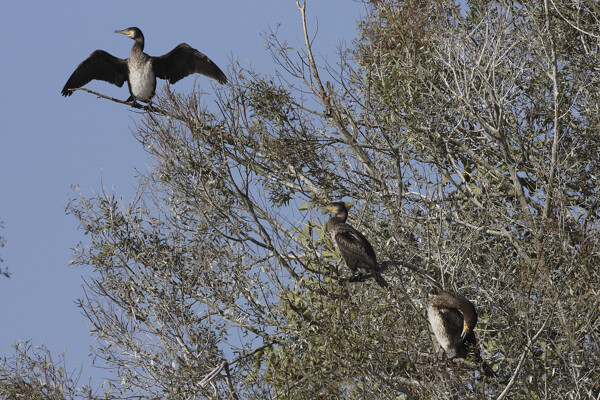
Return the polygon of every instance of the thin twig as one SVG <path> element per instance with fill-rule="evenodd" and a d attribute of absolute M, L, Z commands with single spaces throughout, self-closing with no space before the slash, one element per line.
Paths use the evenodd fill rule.
<path fill-rule="evenodd" d="M 390 260 L 388 261 L 384 261 L 380 263 L 381 267 L 384 271 L 390 266 L 401 266 L 416 272 L 424 277 L 435 287 L 439 290 L 443 290 L 442 285 L 425 270 L 410 263 L 404 261 L 398 260 Z"/>
<path fill-rule="evenodd" d="M 227 384 L 231 395 L 233 399 L 239 400 L 239 398 L 234 388 L 232 383 L 231 378 L 229 367 L 229 363 L 225 362 L 224 369 L 226 377 Z"/>
<path fill-rule="evenodd" d="M 550 77 L 552 84 L 553 116 L 553 137 L 551 151 L 551 156 L 548 181 L 546 188 L 546 200 L 543 212 L 543 218 L 547 220 L 554 205 L 555 189 L 555 178 L 557 173 L 559 140 L 561 133 L 560 126 L 560 102 L 559 98 L 561 91 L 559 86 L 558 71 L 558 63 L 556 53 L 556 44 L 554 32 L 551 25 L 549 6 L 547 0 L 544 3 L 546 23 L 546 29 L 550 38 L 550 44 L 551 68 Z"/>

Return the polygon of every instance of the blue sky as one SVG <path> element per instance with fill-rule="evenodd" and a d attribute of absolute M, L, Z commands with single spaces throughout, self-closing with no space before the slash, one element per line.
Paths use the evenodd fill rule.
<path fill-rule="evenodd" d="M 59 93 L 74 68 L 93 51 L 100 48 L 118 57 L 126 58 L 133 42 L 124 36 L 112 33 L 116 29 L 137 26 L 144 31 L 147 54 L 162 55 L 182 41 L 206 54 L 228 74 L 232 59 L 253 67 L 257 72 L 268 74 L 276 68 L 264 46 L 262 33 L 281 24 L 279 31 L 292 47 L 300 47 L 302 42 L 299 14 L 293 0 L 199 2 L 195 1 L 169 2 L 129 0 L 98 2 L 66 1 L 4 1 L 0 15 L 0 217 L 6 226 L 0 232 L 8 241 L 0 254 L 12 275 L 11 279 L 0 278 L 0 355 L 11 353 L 10 344 L 31 338 L 33 344 L 45 343 L 53 352 L 67 350 L 67 361 L 70 366 L 84 365 L 84 375 L 93 375 L 95 383 L 107 373 L 89 367 L 89 346 L 96 342 L 89 334 L 89 325 L 73 303 L 83 295 L 82 278 L 91 273 L 91 268 L 69 266 L 73 247 L 85 238 L 75 219 L 64 212 L 72 185 L 79 185 L 86 195 L 104 186 L 127 199 L 136 183 L 136 171 L 146 171 L 150 162 L 141 146 L 130 134 L 142 117 L 123 105 L 96 98 L 81 91 L 65 99 Z M 350 43 L 356 33 L 356 21 L 364 11 L 363 4 L 349 0 L 313 0 L 308 2 L 307 11 L 309 27 L 319 27 L 316 43 L 319 53 L 335 63 L 335 50 L 341 42 Z M 214 98 L 208 78 L 197 76 L 187 78 L 172 86 L 173 91 L 185 92 L 192 89 L 194 81 L 209 95 L 203 97 L 209 104 Z M 125 100 L 129 95 L 125 84 L 122 88 L 96 81 L 89 84 L 88 88 Z"/>

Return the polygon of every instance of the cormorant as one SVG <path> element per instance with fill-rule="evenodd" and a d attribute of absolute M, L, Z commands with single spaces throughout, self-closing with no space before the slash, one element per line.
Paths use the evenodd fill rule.
<path fill-rule="evenodd" d="M 85 60 L 79 64 L 66 83 L 61 92 L 64 97 L 72 95 L 72 89 L 80 88 L 94 79 L 103 80 L 121 87 L 127 80 L 131 96 L 126 101 L 139 101 L 149 102 L 155 93 L 157 77 L 174 83 L 187 76 L 194 73 L 200 73 L 216 80 L 223 84 L 227 82 L 227 78 L 220 68 L 204 54 L 184 43 L 180 44 L 164 56 L 154 57 L 150 56 L 143 52 L 144 46 L 144 37 L 140 29 L 132 27 L 122 30 L 118 30 L 114 32 L 124 34 L 135 41 L 128 59 L 122 59 L 115 57 L 103 50 L 96 50 Z"/>
<path fill-rule="evenodd" d="M 377 283 L 382 287 L 386 287 L 387 283 L 379 271 L 379 267 L 376 259 L 376 255 L 372 246 L 364 235 L 346 223 L 348 212 L 344 202 L 334 202 L 329 205 L 327 209 L 335 215 L 327 222 L 327 230 L 336 244 L 342 258 L 350 269 L 352 273 L 351 281 L 358 281 L 363 279 L 365 273 L 372 273 Z"/>
<path fill-rule="evenodd" d="M 432 299 L 428 306 L 428 318 L 436 338 L 438 342 L 444 350 L 446 354 L 450 359 L 459 358 L 466 359 L 471 345 L 477 345 L 477 340 L 473 330 L 477 322 L 478 318 L 474 305 L 464 297 L 446 292 L 440 292 L 437 296 Z M 478 349 L 475 350 L 475 356 L 478 363 L 481 364 L 483 371 L 486 376 L 495 376 L 493 370 L 482 360 Z"/>

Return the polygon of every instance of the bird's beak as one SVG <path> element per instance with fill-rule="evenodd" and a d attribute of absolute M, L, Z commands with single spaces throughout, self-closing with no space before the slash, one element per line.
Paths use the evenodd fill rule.
<path fill-rule="evenodd" d="M 115 30 L 114 33 L 118 33 L 123 34 L 127 36 L 130 36 L 130 31 L 127 29 L 123 29 L 125 30 Z"/>
<path fill-rule="evenodd" d="M 470 330 L 470 328 L 466 325 L 464 325 L 463 328 L 463 330 L 461 334 L 461 339 L 465 339 Z"/>

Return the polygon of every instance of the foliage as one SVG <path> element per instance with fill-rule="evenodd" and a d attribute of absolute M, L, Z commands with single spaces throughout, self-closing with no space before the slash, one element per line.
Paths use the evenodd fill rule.
<path fill-rule="evenodd" d="M 7 400 L 20 399 L 34 400 L 95 399 L 100 398 L 93 395 L 89 385 L 85 385 L 78 388 L 79 376 L 76 371 L 67 373 L 64 353 L 60 354 L 56 363 L 52 357 L 49 350 L 43 345 L 34 347 L 28 341 L 13 345 L 14 355 L 3 358 L 0 364 L 0 397 Z"/>

